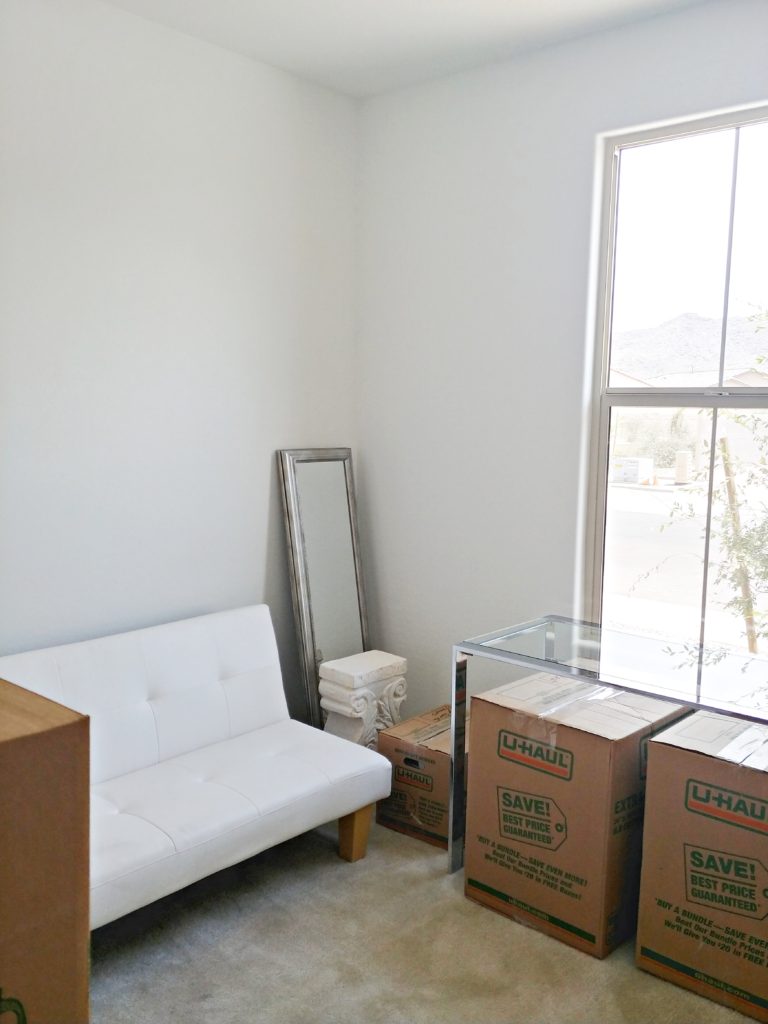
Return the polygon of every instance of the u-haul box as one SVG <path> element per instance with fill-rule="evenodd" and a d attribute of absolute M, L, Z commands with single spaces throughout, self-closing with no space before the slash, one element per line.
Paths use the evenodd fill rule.
<path fill-rule="evenodd" d="M 0 1019 L 3 1024 L 13 1024 L 14 1019 L 31 1024 L 87 1024 L 89 1017 L 89 759 L 89 718 L 0 678 L 0 986 Z"/>
<path fill-rule="evenodd" d="M 392 790 L 390 796 L 377 804 L 377 823 L 443 848 L 447 847 L 450 790 L 451 784 L 451 707 L 446 704 L 397 724 L 379 733 L 377 750 L 389 759 L 393 767 Z"/>
<path fill-rule="evenodd" d="M 656 730 L 687 712 L 680 706 L 602 685 L 538 674 L 472 698 L 469 741 L 472 752 L 467 801 L 465 865 L 465 893 L 470 898 L 598 957 L 603 957 L 634 932 L 637 908 L 647 741 Z"/>
<path fill-rule="evenodd" d="M 637 945 L 637 964 L 647 971 L 764 1021 L 768 1021 L 768 727 L 709 712 L 699 712 L 655 737 L 650 744 L 646 818 Z"/>

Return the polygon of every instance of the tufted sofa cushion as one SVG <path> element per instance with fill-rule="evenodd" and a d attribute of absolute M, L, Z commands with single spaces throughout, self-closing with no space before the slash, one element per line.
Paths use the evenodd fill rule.
<path fill-rule="evenodd" d="M 91 926 L 97 927 L 203 877 L 323 823 L 347 815 L 390 794 L 390 763 L 378 754 L 289 718 L 268 607 L 251 606 L 104 638 L 0 658 L 0 676 L 91 716 Z"/>
<path fill-rule="evenodd" d="M 218 741 L 289 718 L 269 608 L 261 604 L 97 639 L 0 658 L 0 675 L 91 717 L 91 782 L 101 782 Z"/>

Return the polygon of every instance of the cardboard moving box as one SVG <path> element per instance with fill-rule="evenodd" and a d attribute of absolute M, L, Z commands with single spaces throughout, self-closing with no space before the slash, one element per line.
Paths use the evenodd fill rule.
<path fill-rule="evenodd" d="M 447 848 L 449 804 L 451 777 L 451 707 L 446 704 L 397 724 L 379 733 L 378 751 L 389 759 L 393 766 L 392 793 L 377 805 L 377 823 L 443 848 Z"/>
<path fill-rule="evenodd" d="M 657 736 L 650 744 L 646 820 L 637 944 L 637 964 L 646 970 L 763 1021 L 768 1021 L 768 768 L 768 727 L 708 712 L 699 712 Z"/>
<path fill-rule="evenodd" d="M 465 892 L 468 897 L 600 958 L 633 934 L 637 908 L 647 741 L 654 731 L 687 712 L 681 706 L 596 684 L 541 674 L 492 690 L 472 698 L 470 733 L 472 759 L 468 790 L 465 859 Z"/>
<path fill-rule="evenodd" d="M 88 718 L 0 679 L 0 821 L 2 825 L 2 850 L 0 854 L 0 1010 L 3 1023 L 25 1020 L 27 1024 L 87 1024 L 89 1017 L 88 992 L 89 956 L 89 882 L 88 869 L 89 765 Z"/>

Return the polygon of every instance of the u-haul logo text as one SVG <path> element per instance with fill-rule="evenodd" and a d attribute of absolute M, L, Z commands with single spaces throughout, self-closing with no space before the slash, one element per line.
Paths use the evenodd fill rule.
<path fill-rule="evenodd" d="M 718 821 L 768 836 L 768 801 L 733 791 L 702 781 L 689 779 L 686 786 L 685 805 L 689 811 L 706 816 Z"/>
<path fill-rule="evenodd" d="M 568 781 L 572 776 L 574 756 L 571 752 L 563 748 L 549 745 L 516 733 L 500 730 L 498 742 L 498 757 Z"/>
<path fill-rule="evenodd" d="M 406 767 L 395 766 L 395 781 L 420 789 L 431 792 L 433 788 L 433 781 L 431 777 L 425 774 Z"/>

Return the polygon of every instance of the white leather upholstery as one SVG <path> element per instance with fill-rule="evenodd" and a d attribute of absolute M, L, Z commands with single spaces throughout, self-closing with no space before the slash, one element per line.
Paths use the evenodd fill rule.
<path fill-rule="evenodd" d="M 0 676 L 91 716 L 91 923 L 94 928 L 209 874 L 318 825 L 347 814 L 390 794 L 390 763 L 376 753 L 289 719 L 271 620 L 266 606 L 252 606 L 110 637 L 0 658 Z"/>

